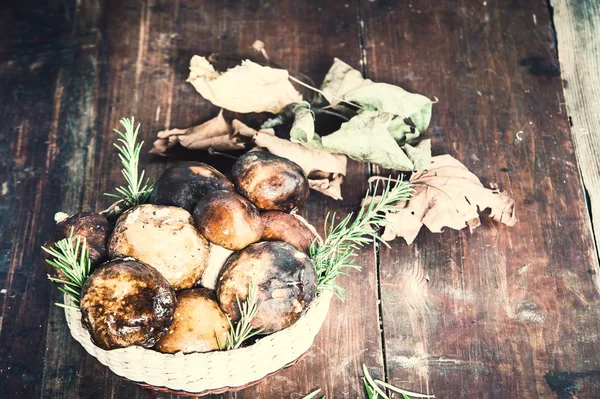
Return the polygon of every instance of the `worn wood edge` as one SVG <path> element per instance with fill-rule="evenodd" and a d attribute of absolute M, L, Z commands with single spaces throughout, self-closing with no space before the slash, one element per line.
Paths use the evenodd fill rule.
<path fill-rule="evenodd" d="M 600 62 L 600 37 L 594 30 L 600 28 L 600 7 L 592 5 L 590 1 L 550 0 L 549 4 L 553 11 L 553 19 L 557 42 L 558 58 L 561 70 L 563 91 L 568 115 L 571 126 L 571 133 L 583 187 L 589 198 L 586 202 L 590 213 L 591 223 L 590 228 L 593 234 L 595 250 L 598 258 L 598 246 L 600 242 L 600 113 L 600 79 L 597 73 Z M 576 14 L 579 6 L 584 14 L 585 18 L 578 18 Z"/>

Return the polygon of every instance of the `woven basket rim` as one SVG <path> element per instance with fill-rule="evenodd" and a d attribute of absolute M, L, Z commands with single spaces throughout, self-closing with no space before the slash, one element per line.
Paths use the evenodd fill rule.
<path fill-rule="evenodd" d="M 194 393 L 182 390 L 175 390 L 165 387 L 161 387 L 135 381 L 122 377 L 123 380 L 137 385 L 141 387 L 155 391 L 165 392 L 180 395 L 184 395 L 196 397 L 200 397 L 210 395 L 214 395 L 226 393 L 237 392 L 259 384 L 265 379 L 277 374 L 285 369 L 293 366 L 303 360 L 308 351 L 308 350 L 296 359 L 277 370 L 268 374 L 262 378 L 237 387 L 226 387 Z"/>
<path fill-rule="evenodd" d="M 214 351 L 203 353 L 198 352 L 186 354 L 180 352 L 172 354 L 160 352 L 138 346 L 105 351 L 94 344 L 87 329 L 81 325 L 81 312 L 77 309 L 65 309 L 65 314 L 70 332 L 74 339 L 80 343 L 88 353 L 123 379 L 149 389 L 199 397 L 207 395 L 238 391 L 257 384 L 266 378 L 296 364 L 310 349 L 328 314 L 333 292 L 325 290 L 318 292 L 313 300 L 294 324 L 284 329 L 262 337 L 252 345 L 228 351 Z M 298 219 L 322 240 L 315 228 L 305 219 L 296 214 L 291 214 Z M 238 368 L 230 366 L 237 363 L 248 365 L 250 369 L 248 373 L 242 373 Z M 184 377 L 171 379 L 175 365 L 177 374 L 183 370 Z M 198 378 L 197 369 L 205 370 L 206 379 Z M 65 296 L 65 303 L 69 304 L 72 298 Z M 129 362 L 128 355 L 139 362 Z M 190 369 L 196 370 L 196 374 L 190 375 Z M 214 377 L 222 372 L 224 377 Z M 164 368 L 157 366 L 158 361 Z M 228 376 L 231 380 L 223 381 Z M 191 380 L 185 380 L 185 375 Z"/>
<path fill-rule="evenodd" d="M 188 395 L 199 397 L 207 395 L 238 391 L 256 384 L 269 376 L 277 373 L 283 369 L 294 365 L 301 359 L 312 346 L 314 339 L 320 330 L 328 311 L 333 294 L 327 290 L 319 293 L 297 322 L 286 329 L 265 336 L 252 345 L 228 351 L 215 351 L 203 353 L 197 353 L 184 354 L 180 352 L 172 354 L 159 352 L 152 349 L 143 348 L 139 346 L 115 349 L 106 351 L 98 347 L 92 342 L 88 332 L 80 323 L 81 311 L 73 309 L 65 309 L 69 329 L 73 338 L 81 344 L 87 352 L 122 378 L 141 386 L 155 390 Z M 196 361 L 210 357 L 216 362 L 222 361 L 225 365 L 230 357 L 251 358 L 257 350 L 256 345 L 264 340 L 275 341 L 292 333 L 305 334 L 304 330 L 299 330 L 300 323 L 311 310 L 316 313 L 324 313 L 323 317 L 318 320 L 319 324 L 316 328 L 316 332 L 311 332 L 310 345 L 298 353 L 294 354 L 295 358 L 267 371 L 259 378 L 253 378 L 242 384 L 225 384 L 219 387 L 199 390 L 191 389 L 180 389 L 171 387 L 166 384 L 157 384 L 147 381 L 148 375 L 141 379 L 133 378 L 125 373 L 116 371 L 111 364 L 105 363 L 98 355 L 104 355 L 110 359 L 121 359 L 130 351 L 135 351 L 134 356 L 146 354 L 153 357 L 159 357 L 166 361 L 174 361 L 186 358 Z M 80 329 L 75 326 L 75 321 L 79 322 Z M 71 298 L 65 298 L 68 302 Z"/>

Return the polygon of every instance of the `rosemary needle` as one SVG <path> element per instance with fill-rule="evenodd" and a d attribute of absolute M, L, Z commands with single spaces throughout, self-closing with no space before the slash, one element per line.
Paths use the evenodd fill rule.
<path fill-rule="evenodd" d="M 435 396 L 434 395 L 430 395 L 422 394 L 405 390 L 396 387 L 383 381 L 379 380 L 374 380 L 375 383 L 381 385 L 381 386 L 390 390 L 401 394 L 406 397 L 407 396 L 413 397 L 416 398 L 435 398 Z"/>
<path fill-rule="evenodd" d="M 318 277 L 318 288 L 320 292 L 326 290 L 333 291 L 340 299 L 344 300 L 344 289 L 334 282 L 339 275 L 345 275 L 345 269 L 351 268 L 360 270 L 360 267 L 354 264 L 354 259 L 357 255 L 356 251 L 361 247 L 374 241 L 378 241 L 388 246 L 376 233 L 379 228 L 387 224 L 386 213 L 397 209 L 396 202 L 408 200 L 412 191 L 412 186 L 408 181 L 396 180 L 392 183 L 388 183 L 379 197 L 370 196 L 371 190 L 367 192 L 363 205 L 354 218 L 352 212 L 335 225 L 336 214 L 326 216 L 324 227 L 326 237 L 323 243 L 313 242 L 310 252 Z M 376 181 L 373 193 L 377 192 L 379 181 Z"/>
<path fill-rule="evenodd" d="M 59 270 L 67 279 L 62 279 L 48 276 L 49 280 L 57 284 L 63 284 L 57 288 L 65 294 L 70 296 L 75 306 L 68 305 L 63 303 L 56 303 L 57 306 L 79 310 L 79 303 L 81 290 L 85 281 L 88 277 L 91 270 L 91 266 L 88 248 L 86 244 L 86 239 L 78 236 L 73 240 L 74 228 L 71 229 L 69 237 L 58 241 L 53 248 L 42 247 L 43 250 L 50 254 L 54 258 L 46 259 L 47 263 Z"/>
<path fill-rule="evenodd" d="M 134 118 L 129 119 L 124 117 L 120 122 L 126 131 L 124 133 L 116 129 L 113 130 L 120 136 L 114 146 L 119 150 L 119 157 L 123 166 L 121 172 L 126 181 L 127 185 L 116 188 L 117 194 L 105 193 L 105 195 L 113 197 L 122 201 L 125 209 L 142 204 L 148 199 L 153 188 L 153 184 L 150 184 L 148 178 L 144 183 L 144 178 L 145 170 L 139 171 L 139 155 L 143 142 L 137 143 L 137 141 L 140 124 L 135 127 Z"/>
<path fill-rule="evenodd" d="M 241 316 L 239 321 L 234 325 L 228 317 L 230 331 L 227 337 L 224 345 L 222 346 L 217 336 L 217 343 L 220 350 L 230 350 L 240 348 L 245 341 L 261 333 L 263 329 L 254 329 L 251 324 L 252 321 L 258 312 L 263 302 L 258 302 L 257 295 L 258 294 L 256 285 L 251 282 L 249 286 L 248 295 L 245 301 L 241 302 L 236 296 L 237 303 Z"/>
<path fill-rule="evenodd" d="M 302 399 L 311 399 L 316 398 L 319 393 L 320 393 L 321 389 L 318 389 L 314 391 L 303 397 Z M 324 396 L 321 398 L 323 399 L 326 397 Z"/>

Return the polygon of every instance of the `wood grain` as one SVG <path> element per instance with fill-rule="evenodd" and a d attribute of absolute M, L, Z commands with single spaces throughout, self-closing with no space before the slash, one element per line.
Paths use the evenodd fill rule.
<path fill-rule="evenodd" d="M 589 204 L 592 221 L 595 226 L 600 226 L 600 144 L 600 116 L 597 111 L 600 107 L 600 78 L 597 72 L 600 64 L 600 4 L 596 1 L 589 0 L 585 1 L 552 0 L 554 21 L 557 37 L 559 58 L 566 102 L 566 110 L 568 114 L 578 162 L 586 193 L 589 197 Z M 599 242 L 600 234 L 599 229 L 594 229 L 596 248 Z"/>
<path fill-rule="evenodd" d="M 65 173 L 69 165 L 80 165 L 81 155 L 87 141 L 77 129 L 62 131 L 59 126 L 65 104 L 71 105 L 69 95 L 75 95 L 67 79 L 78 53 L 91 44 L 90 37 L 86 32 L 74 39 L 68 19 L 73 16 L 73 8 L 56 2 L 41 10 L 35 1 L 21 1 L 2 12 L 2 47 L 0 51 L 0 109 L 3 121 L 0 132 L 2 144 L 1 208 L 0 305 L 0 388 L 14 397 L 42 397 L 43 387 L 42 376 L 48 330 L 53 327 L 48 323 L 52 303 L 44 272 L 40 267 L 39 248 L 53 228 L 53 211 L 61 202 L 67 207 L 73 205 L 73 199 L 82 193 L 81 175 L 72 176 Z M 72 181 L 79 181 L 78 186 L 71 186 Z M 80 98 L 73 98 L 73 103 L 79 102 Z"/>
<path fill-rule="evenodd" d="M 487 183 L 496 182 L 515 197 L 520 222 L 512 229 L 486 220 L 475 232 L 449 230 L 438 236 L 423 230 L 412 247 L 398 241 L 380 252 L 379 262 L 387 375 L 392 382 L 409 389 L 433 393 L 442 398 L 500 398 L 596 397 L 600 387 L 598 351 L 599 307 L 598 264 L 565 108 L 548 10 L 544 1 L 462 1 L 421 1 L 397 7 L 386 1 L 361 2 L 365 29 L 366 68 L 369 78 L 394 83 L 438 99 L 428 133 L 435 153 L 449 153 L 460 160 Z"/>
<path fill-rule="evenodd" d="M 371 78 L 439 98 L 427 136 L 432 137 L 434 152 L 453 154 L 487 183 L 496 182 L 515 197 L 520 223 L 512 229 L 485 220 L 474 233 L 450 231 L 435 235 L 423 230 L 412 247 L 398 240 L 388 249 L 366 248 L 359 258 L 364 270 L 340 281 L 349 290 L 345 304 L 336 300 L 313 348 L 298 364 L 244 391 L 211 397 L 234 398 L 299 398 L 319 387 L 331 398 L 363 398 L 360 366 L 367 363 L 372 374 L 407 389 L 435 393 L 437 397 L 594 398 L 600 387 L 600 277 L 580 170 L 594 211 L 598 189 L 595 135 L 599 129 L 597 72 L 591 68 L 598 63 L 598 8 L 593 1 L 552 0 L 566 95 L 565 101 L 547 1 L 487 0 L 396 2 L 385 0 L 278 2 L 251 0 L 146 0 L 141 2 L 106 0 L 10 0 L 0 7 L 0 170 L 0 390 L 16 398 L 145 398 L 143 389 L 118 377 L 91 357 L 69 336 L 62 311 L 52 304 L 60 298 L 46 280 L 39 258 L 39 247 L 52 230 L 54 212 L 104 208 L 111 201 L 102 195 L 122 182 L 112 142 L 119 118 L 135 115 L 142 124 L 142 136 L 148 143 L 160 129 L 194 125 L 218 113 L 185 82 L 192 54 L 247 53 L 254 39 L 263 39 L 272 58 L 295 73 L 303 72 L 318 84 L 335 56 L 361 69 Z M 330 210 L 342 215 L 357 209 L 369 173 L 388 173 L 351 161 L 341 203 L 313 193 L 303 215 L 319 227 Z M 155 177 L 176 161 L 142 154 L 150 177 Z M 227 171 L 232 162 L 223 158 L 189 154 Z M 162 399 L 179 396 L 148 392 Z M 568 115 L 574 124 L 571 137 Z"/>
<path fill-rule="evenodd" d="M 0 269 L 1 285 L 7 287 L 0 333 L 2 355 L 1 384 L 18 397 L 120 397 L 137 398 L 146 397 L 142 389 L 119 378 L 87 354 L 70 337 L 61 311 L 50 303 L 60 298 L 47 282 L 37 259 L 37 250 L 52 229 L 52 215 L 59 210 L 71 212 L 81 209 L 103 209 L 110 201 L 101 195 L 121 183 L 112 131 L 120 118 L 133 115 L 143 124 L 142 137 L 149 142 L 160 129 L 193 125 L 214 115 L 219 111 L 201 98 L 186 81 L 189 58 L 194 54 L 246 52 L 257 37 L 266 42 L 272 57 L 293 71 L 302 71 L 316 81 L 321 80 L 335 55 L 357 64 L 360 56 L 355 4 L 348 8 L 344 2 L 325 3 L 317 1 L 297 3 L 230 2 L 233 7 L 224 7 L 220 1 L 69 1 L 45 8 L 40 4 L 23 4 L 23 12 L 16 5 L 11 18 L 2 16 L 9 28 L 1 31 L 5 39 L 1 47 L 4 91 L 16 95 L 38 96 L 35 113 L 31 107 L 2 107 L 7 113 L 1 135 L 14 146 L 5 150 L 3 162 L 14 161 L 9 170 L 21 173 L 31 167 L 39 168 L 27 184 L 13 194 L 11 181 L 9 201 L 3 203 L 3 221 L 16 234 L 2 243 L 7 259 Z M 377 310 L 377 294 L 374 251 L 366 248 L 361 259 L 364 272 L 342 282 L 348 289 L 346 304 L 337 301 L 312 350 L 297 365 L 245 391 L 221 397 L 251 398 L 264 397 L 300 397 L 319 386 L 331 396 L 355 397 L 361 393 L 361 363 L 367 363 L 378 377 L 383 365 Z M 314 194 L 303 214 L 319 227 L 328 211 L 346 214 L 356 208 L 366 188 L 367 166 L 354 163 L 349 168 L 349 183 L 344 186 L 344 204 Z M 155 177 L 174 161 L 142 155 L 150 176 Z M 41 18 L 47 11 L 49 20 L 37 30 L 27 25 L 32 17 Z M 200 159 L 227 169 L 232 162 L 205 156 Z M 30 202 L 19 205 L 13 201 L 23 196 Z M 39 71 L 45 72 L 40 88 Z"/>

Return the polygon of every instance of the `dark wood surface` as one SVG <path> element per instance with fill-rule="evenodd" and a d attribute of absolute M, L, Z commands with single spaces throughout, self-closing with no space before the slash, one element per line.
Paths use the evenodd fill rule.
<path fill-rule="evenodd" d="M 361 258 L 362 270 L 341 281 L 348 291 L 345 304 L 336 300 L 312 350 L 297 364 L 240 393 L 218 396 L 225 398 L 299 398 L 320 386 L 329 398 L 363 397 L 360 366 L 367 363 L 373 375 L 407 389 L 433 393 L 439 398 L 569 398 L 595 398 L 600 388 L 600 308 L 598 262 L 564 101 L 550 10 L 545 1 L 252 1 L 50 1 L 3 1 L 0 16 L 0 285 L 0 392 L 16 398 L 146 398 L 140 387 L 120 379 L 86 353 L 69 335 L 62 311 L 52 304 L 59 296 L 47 281 L 39 257 L 39 247 L 52 231 L 55 211 L 102 210 L 111 201 L 102 195 L 120 182 L 112 131 L 121 117 L 133 115 L 143 124 L 142 135 L 149 142 L 157 131 L 169 127 L 185 127 L 205 120 L 218 112 L 185 82 L 189 58 L 194 54 L 246 52 L 256 38 L 266 42 L 271 56 L 288 68 L 320 81 L 335 55 L 363 70 L 368 78 L 393 83 L 438 99 L 428 134 L 436 154 L 451 153 L 487 182 L 496 182 L 515 197 L 520 223 L 512 229 L 486 220 L 474 233 L 450 231 L 437 235 L 423 231 L 411 247 L 397 239 L 390 249 L 366 249 Z M 319 227 L 328 211 L 347 213 L 357 208 L 369 175 L 381 171 L 352 161 L 341 203 L 313 193 L 303 215 Z M 143 154 L 149 175 L 156 178 L 171 162 Z M 224 160 L 204 157 L 204 161 L 228 168 Z M 158 392 L 160 398 L 176 397 Z"/>

